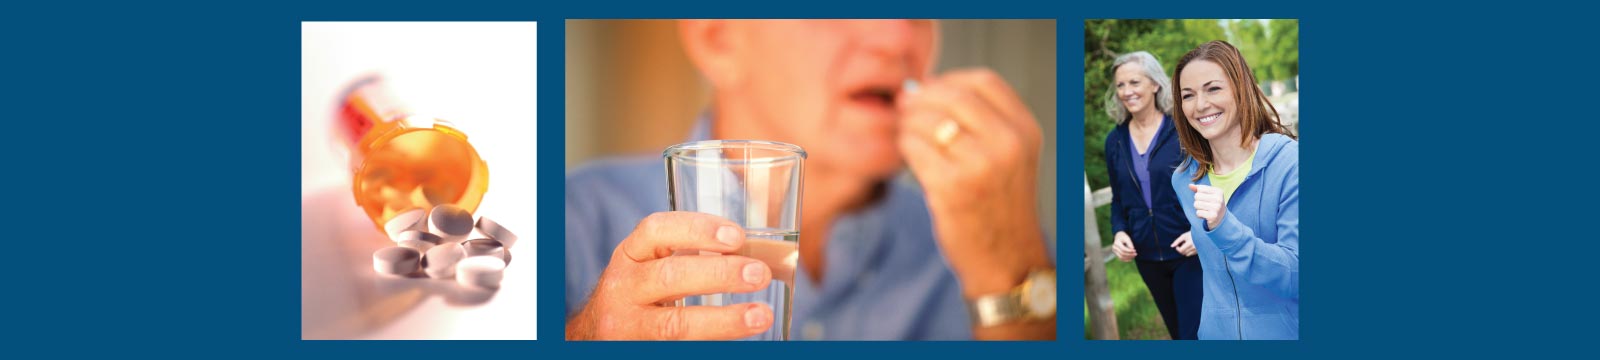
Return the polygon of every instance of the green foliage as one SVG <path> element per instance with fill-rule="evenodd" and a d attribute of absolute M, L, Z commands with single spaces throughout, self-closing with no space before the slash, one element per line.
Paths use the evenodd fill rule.
<path fill-rule="evenodd" d="M 1238 46 L 1260 81 L 1286 80 L 1298 75 L 1298 20 L 1272 20 L 1264 23 L 1258 20 L 1115 20 L 1089 20 L 1085 22 L 1084 115 L 1085 171 L 1092 188 L 1097 189 L 1109 186 L 1103 151 L 1105 137 L 1117 124 L 1106 114 L 1105 103 L 1112 85 L 1111 64 L 1117 55 L 1146 50 L 1157 57 L 1170 78 L 1175 63 L 1182 55 L 1203 43 L 1213 40 L 1226 40 Z"/>

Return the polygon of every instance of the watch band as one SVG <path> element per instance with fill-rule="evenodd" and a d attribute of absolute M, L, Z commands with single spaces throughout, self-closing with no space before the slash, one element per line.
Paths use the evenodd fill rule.
<path fill-rule="evenodd" d="M 1022 283 L 1003 293 L 981 296 L 968 302 L 972 323 L 981 327 L 990 327 L 1030 319 L 1044 319 L 1054 315 L 1056 310 L 1055 273 L 1053 269 L 1040 269 L 1029 273 Z"/>
<path fill-rule="evenodd" d="M 983 296 L 973 300 L 969 304 L 971 318 L 974 324 L 983 327 L 991 327 L 1015 321 L 1024 317 L 1025 311 L 1022 307 L 1019 294 L 1013 290 L 1005 293 Z"/>

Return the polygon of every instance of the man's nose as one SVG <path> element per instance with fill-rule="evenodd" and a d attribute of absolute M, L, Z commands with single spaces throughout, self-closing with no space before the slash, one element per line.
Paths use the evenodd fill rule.
<path fill-rule="evenodd" d="M 873 51 L 896 55 L 909 53 L 916 38 L 916 24 L 911 20 L 862 20 L 861 26 L 857 28 L 862 30 L 863 47 Z"/>

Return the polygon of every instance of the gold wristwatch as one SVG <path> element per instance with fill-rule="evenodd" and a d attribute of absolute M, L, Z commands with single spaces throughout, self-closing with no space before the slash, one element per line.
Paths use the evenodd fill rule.
<path fill-rule="evenodd" d="M 1056 278 L 1054 269 L 1042 269 L 1031 272 L 1022 284 L 1005 293 L 986 295 L 969 301 L 969 307 L 973 324 L 982 327 L 989 327 L 1026 320 L 1044 320 L 1056 314 Z"/>

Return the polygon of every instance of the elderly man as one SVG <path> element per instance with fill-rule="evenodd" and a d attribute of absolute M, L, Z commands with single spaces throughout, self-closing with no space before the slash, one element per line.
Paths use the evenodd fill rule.
<path fill-rule="evenodd" d="M 713 87 L 713 102 L 688 139 L 761 139 L 797 144 L 807 150 L 793 314 L 796 333 L 806 339 L 1045 339 L 1055 338 L 1054 265 L 1035 206 L 1041 132 L 1034 117 L 1007 82 L 986 68 L 931 74 L 938 36 L 936 22 L 913 20 L 693 20 L 678 24 L 687 55 Z M 758 260 L 741 256 L 666 256 L 676 251 L 695 250 L 731 253 L 744 243 L 744 229 L 725 219 L 701 213 L 667 212 L 664 169 L 659 155 L 596 162 L 570 172 L 566 184 L 567 338 L 572 339 L 737 339 L 764 332 L 775 324 L 769 304 L 673 307 L 669 300 L 695 294 L 754 291 L 771 281 L 772 270 Z M 907 165 L 921 186 L 892 180 Z M 902 87 L 908 78 L 921 82 L 917 92 Z"/>

